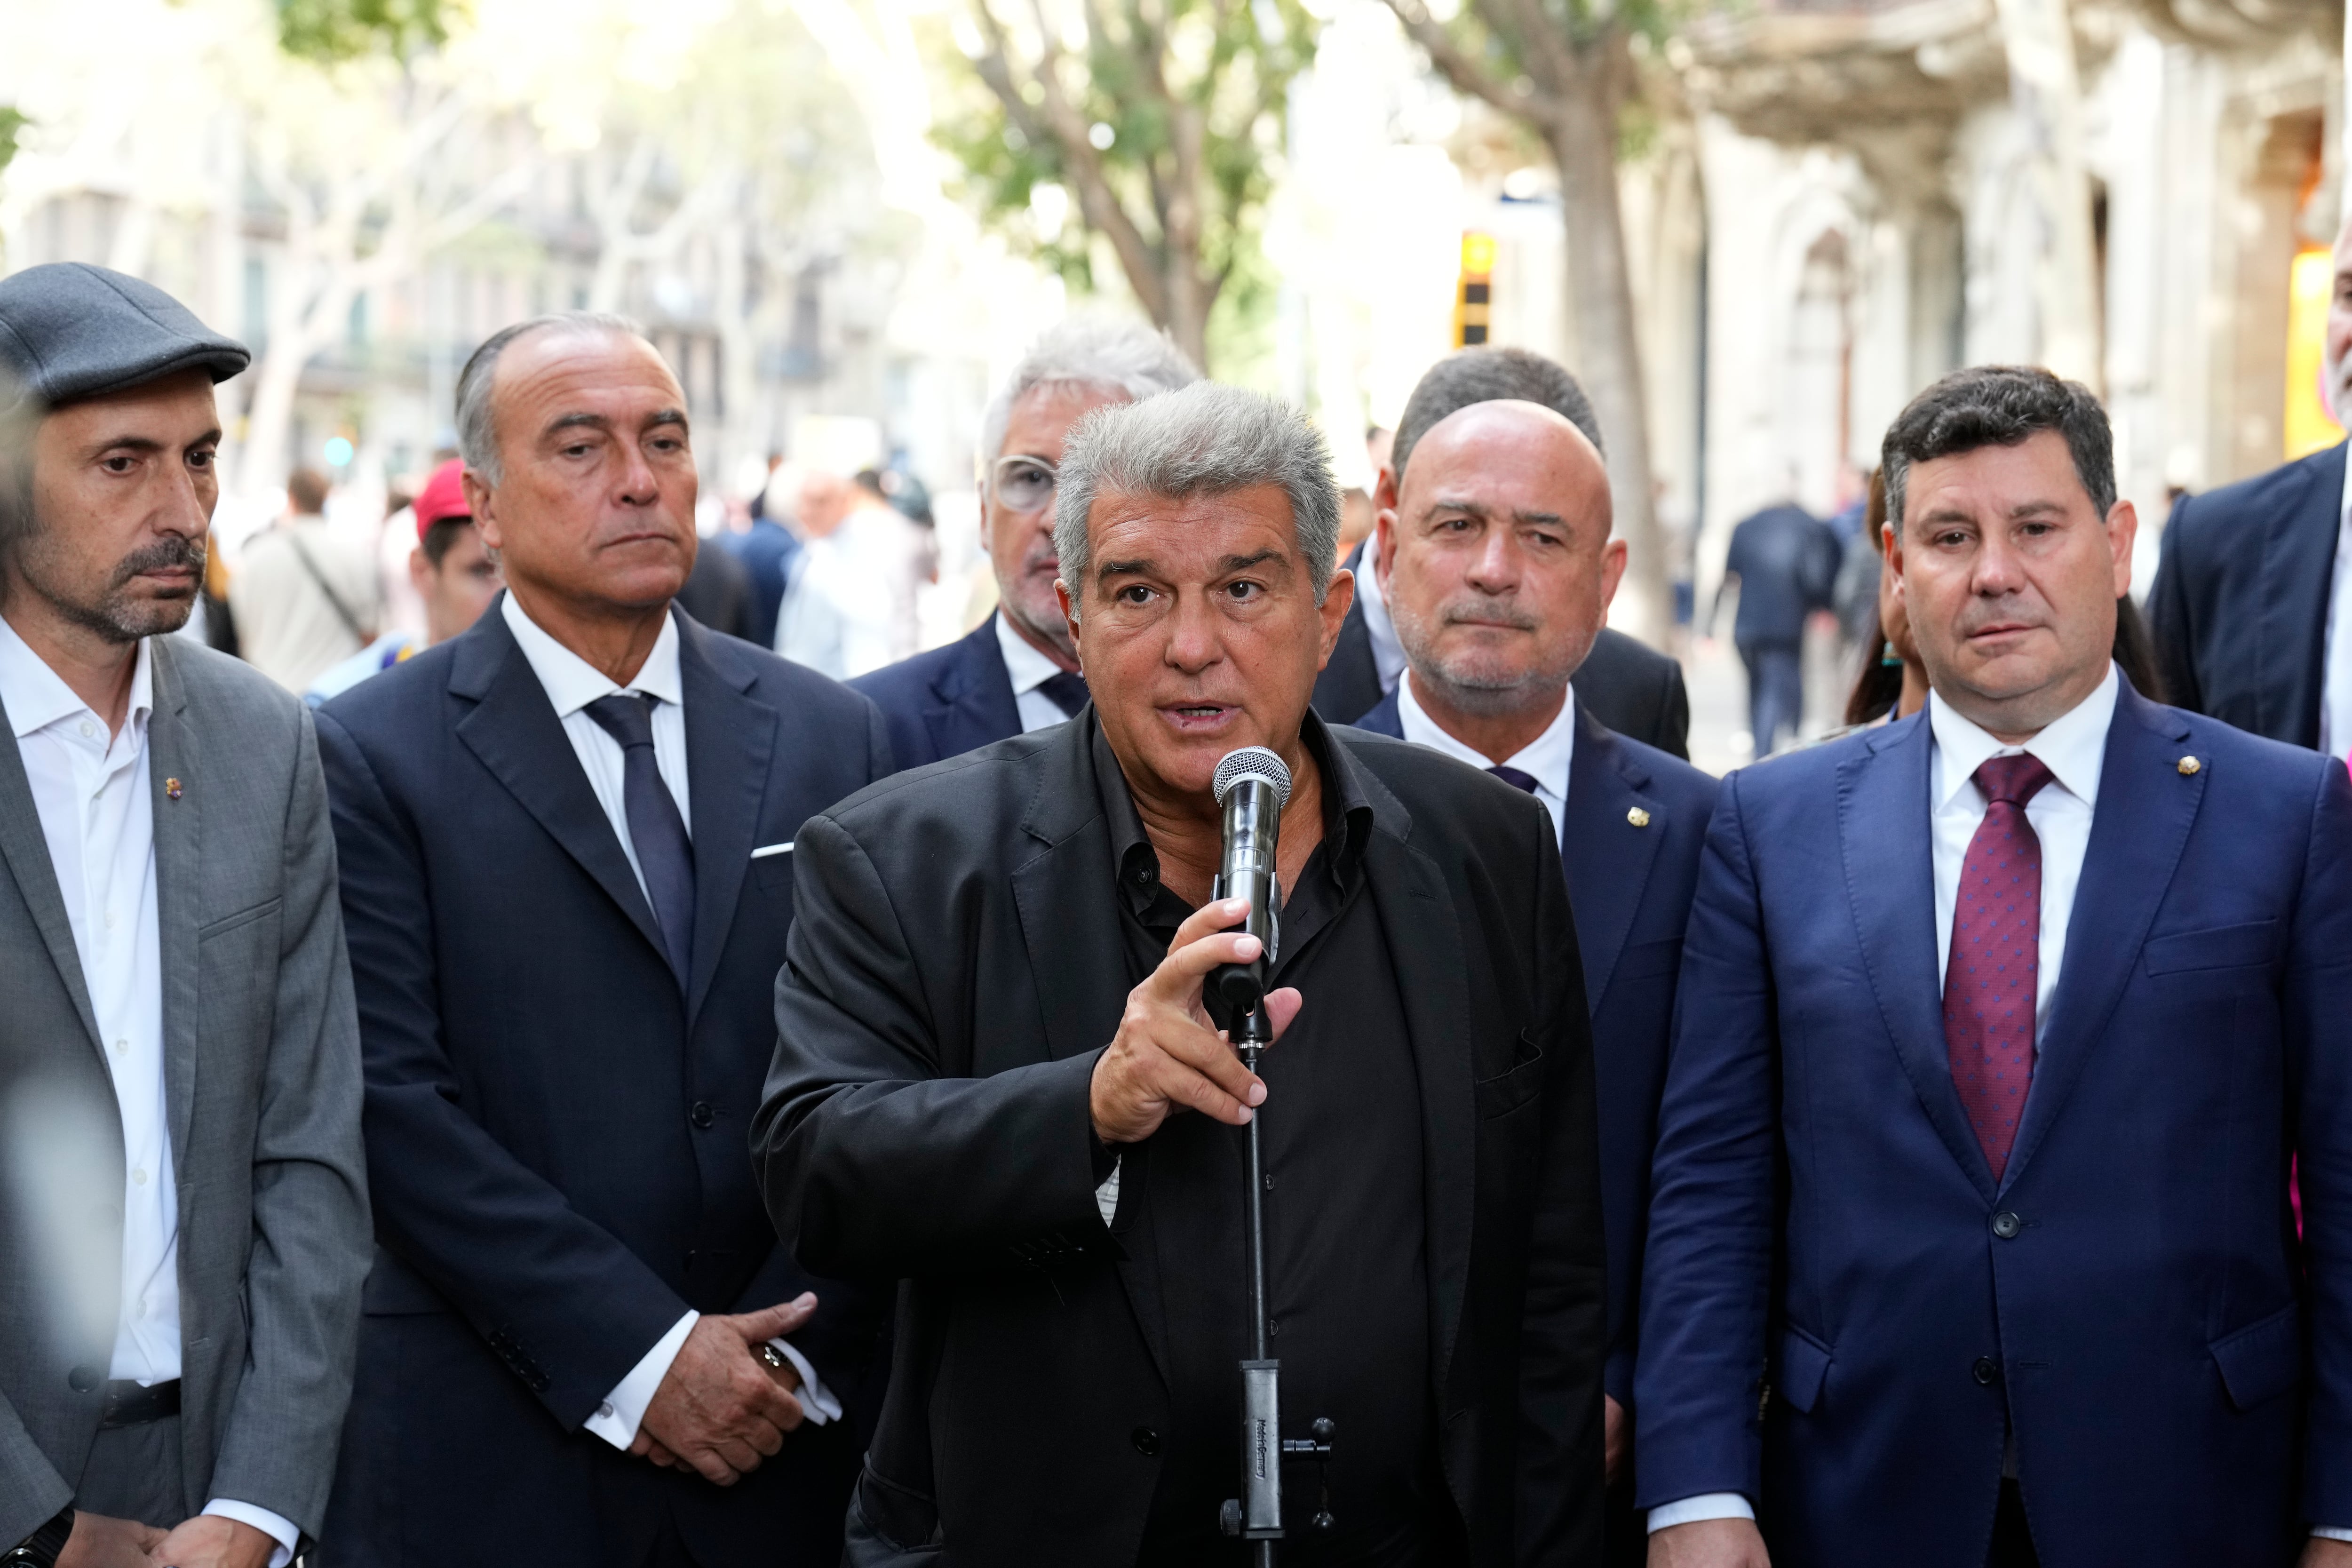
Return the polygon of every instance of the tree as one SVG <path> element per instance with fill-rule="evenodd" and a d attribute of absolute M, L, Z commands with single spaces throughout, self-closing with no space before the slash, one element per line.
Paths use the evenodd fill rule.
<path fill-rule="evenodd" d="M 1079 244 L 1041 235 L 1043 255 L 1080 286 L 1092 282 L 1087 235 L 1107 243 L 1139 305 L 1195 363 L 1206 364 L 1211 312 L 1246 260 L 1281 147 L 1288 84 L 1312 57 L 1315 23 L 1299 0 L 1073 0 L 1049 12 L 1049 0 L 1027 0 L 1025 12 L 1010 16 L 1015 0 L 977 0 L 961 41 L 972 72 L 990 95 L 983 107 L 938 133 L 968 171 L 992 216 L 1024 213 L 1055 186 L 1074 201 L 1082 231 Z"/>
<path fill-rule="evenodd" d="M 1592 400 L 1606 440 L 1615 526 L 1629 542 L 1629 588 L 1649 637 L 1659 638 L 1672 624 L 1672 604 L 1655 510 L 1644 384 L 1616 175 L 1620 118 L 1635 80 L 1631 39 L 1663 28 L 1660 0 L 1469 0 L 1452 22 L 1440 21 L 1422 0 L 1386 1 L 1454 90 L 1483 100 L 1527 128 L 1546 145 L 1558 169 L 1566 236 L 1566 280 L 1578 353 L 1575 370 Z"/>
<path fill-rule="evenodd" d="M 279 46 L 289 55 L 321 64 L 341 63 L 382 50 L 402 58 L 413 48 L 436 47 L 447 41 L 449 7 L 441 0 L 275 0 Z"/>

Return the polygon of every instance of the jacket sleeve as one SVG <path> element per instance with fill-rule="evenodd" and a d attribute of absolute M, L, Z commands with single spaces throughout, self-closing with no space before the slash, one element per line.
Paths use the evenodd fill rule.
<path fill-rule="evenodd" d="M 1535 1193 L 1520 1342 L 1521 1411 L 1517 1484 L 1517 1562 L 1527 1567 L 1591 1563 L 1601 1560 L 1604 1487 L 1603 1363 L 1608 1345 L 1606 1270 L 1591 1035 L 1572 919 L 1549 816 L 1538 813 L 1538 839 L 1528 851 L 1539 871 L 1531 924 L 1540 994 L 1538 1030 L 1550 1061 L 1542 1100 L 1543 1137 Z"/>
<path fill-rule="evenodd" d="M 1665 677 L 1655 742 L 1658 748 L 1683 761 L 1688 761 L 1688 737 L 1690 716 L 1686 686 L 1681 662 L 1671 659 Z"/>
<path fill-rule="evenodd" d="M 322 1525 L 355 1360 L 362 1285 L 368 1271 L 372 1245 L 361 1123 L 362 1094 L 358 1028 L 337 888 L 337 861 L 311 717 L 301 709 L 284 842 L 282 942 L 253 1154 L 253 1240 L 244 1286 L 250 1323 L 247 1363 L 225 1428 L 209 1495 L 247 1503 L 280 1515 L 314 1539 Z"/>
<path fill-rule="evenodd" d="M 1098 1050 L 977 1079 L 951 1076 L 938 1056 L 922 973 L 885 884 L 866 850 L 836 820 L 821 816 L 807 822 L 795 843 L 795 916 L 777 987 L 778 1046 L 751 1137 L 762 1191 L 780 1235 L 796 1235 L 799 1258 L 817 1274 L 886 1277 L 934 1275 L 1004 1262 L 1008 1248 L 1055 1235 L 1101 1237 L 1088 1093 Z"/>
<path fill-rule="evenodd" d="M 2193 564 L 2186 559 L 2194 550 L 2191 531 L 2185 526 L 2195 497 L 2184 497 L 2176 505 L 2165 529 L 2158 573 L 2147 603 L 2148 626 L 2158 673 L 2165 685 L 2164 697 L 2169 703 L 2200 713 L 2207 711 L 2198 678 L 2189 586 L 2197 574 Z"/>
<path fill-rule="evenodd" d="M 341 868 L 365 1079 L 364 1125 L 379 1241 L 458 1309 L 566 1430 L 576 1429 L 688 1308 L 623 1241 L 572 1208 L 562 1194 L 498 1143 L 472 1116 L 442 1039 L 429 891 L 418 840 L 354 739 L 331 714 L 318 716 Z"/>
<path fill-rule="evenodd" d="M 2304 1221 L 2309 1346 L 2303 1516 L 2316 1524 L 2352 1527 L 2352 1057 L 2345 1049 L 2346 1019 L 2352 1016 L 2352 779 L 2331 759 L 2322 763 L 2302 890 L 2295 912 L 2285 978 L 2284 1019 Z"/>
<path fill-rule="evenodd" d="M 1675 1019 L 1660 1110 L 1643 1288 L 1634 1405 L 1638 1446 L 1637 1507 L 1646 1508 L 1702 1494 L 1737 1491 L 1755 1502 L 1761 1488 L 1761 1433 L 1759 1410 L 1768 1300 L 1774 1253 L 1778 1134 L 1776 1005 L 1759 895 L 1741 812 L 1739 773 L 1726 779 L 1708 831 L 1686 932 Z"/>

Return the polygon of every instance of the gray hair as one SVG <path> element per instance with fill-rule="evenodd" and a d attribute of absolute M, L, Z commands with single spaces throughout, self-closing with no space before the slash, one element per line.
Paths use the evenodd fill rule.
<path fill-rule="evenodd" d="M 1527 401 L 1552 409 L 1578 428 L 1606 460 L 1606 450 L 1598 419 L 1586 394 L 1571 374 L 1553 361 L 1526 349 L 1476 347 L 1461 350 L 1438 362 L 1423 376 L 1409 397 L 1393 438 L 1390 466 L 1401 488 L 1410 455 L 1431 427 L 1463 409 L 1481 403 L 1507 400 Z"/>
<path fill-rule="evenodd" d="M 1133 402 L 1190 385 L 1200 379 L 1200 374 L 1164 333 L 1130 320 L 1103 315 L 1075 315 L 1047 330 L 1035 340 L 988 405 L 983 416 L 981 453 L 984 465 L 1001 457 L 1013 404 L 1040 386 L 1116 390 Z"/>
<path fill-rule="evenodd" d="M 505 349 L 519 339 L 543 331 L 561 331 L 578 335 L 612 334 L 644 338 L 643 329 L 631 320 L 610 313 L 570 311 L 541 315 L 507 326 L 485 340 L 469 357 L 458 378 L 455 403 L 458 449 L 467 468 L 493 486 L 502 482 L 503 474 L 491 397 L 497 363 Z"/>
<path fill-rule="evenodd" d="M 1232 386 L 1204 381 L 1148 400 L 1097 408 L 1086 416 L 1071 431 L 1057 484 L 1055 536 L 1062 579 L 1070 586 L 1074 605 L 1082 600 L 1089 560 L 1087 525 L 1094 500 L 1101 494 L 1180 498 L 1223 494 L 1264 485 L 1278 485 L 1288 498 L 1298 546 L 1307 560 L 1315 602 L 1322 604 L 1336 569 L 1340 507 L 1328 447 L 1320 431 L 1301 414 L 1276 399 Z"/>

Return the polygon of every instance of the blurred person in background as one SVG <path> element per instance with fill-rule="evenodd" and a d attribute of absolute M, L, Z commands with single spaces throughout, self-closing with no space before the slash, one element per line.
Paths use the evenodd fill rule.
<path fill-rule="evenodd" d="M 998 591 L 998 606 L 973 633 L 852 682 L 883 710 L 898 766 L 918 767 L 1074 717 L 1088 700 L 1076 652 L 1054 591 L 1059 565 L 1052 531 L 1057 472 L 1069 430 L 1085 414 L 1108 404 L 1131 402 L 1191 384 L 1199 375 L 1164 334 L 1139 323 L 1107 317 L 1075 316 L 1046 331 L 1028 350 L 984 412 L 982 431 L 982 529 Z"/>
<path fill-rule="evenodd" d="M 295 470 L 288 479 L 288 514 L 246 542 L 228 587 L 242 657 L 290 692 L 303 692 L 324 670 L 365 648 L 374 638 L 382 611 L 380 581 L 372 543 L 330 523 L 323 514 L 330 489 L 323 476 L 308 468 Z"/>
<path fill-rule="evenodd" d="M 1381 468 L 1375 498 L 1381 511 L 1392 512 L 1413 448 L 1432 426 L 1464 407 L 1490 400 L 1532 401 L 1578 423 L 1580 410 L 1597 448 L 1600 439 L 1581 389 L 1561 366 L 1527 350 L 1475 348 L 1457 352 L 1433 365 L 1414 387 Z M 1686 691 L 1678 662 L 1603 626 L 1578 673 L 1580 700 L 1604 727 L 1681 758 L 1686 758 L 1689 715 Z M 1318 712 L 1334 721 L 1352 722 L 1375 708 L 1396 686 L 1408 662 L 1389 613 L 1377 558 L 1360 546 L 1341 562 L 1358 582 L 1356 597 L 1338 644 L 1317 682 L 1314 700 Z"/>
<path fill-rule="evenodd" d="M 1754 757 L 1760 759 L 1802 731 L 1804 707 L 1802 649 L 1806 623 L 1814 611 L 1831 606 L 1842 558 L 1839 542 L 1828 526 L 1792 501 L 1767 508 L 1743 520 L 1733 531 L 1720 585 L 1707 620 L 1710 634 L 1732 584 L 1739 588 L 1733 638 L 1748 677 Z"/>
<path fill-rule="evenodd" d="M 676 598 L 680 609 L 711 630 L 755 643 L 760 618 L 758 588 L 748 566 L 718 541 L 727 536 L 723 531 L 698 548 L 692 571 Z"/>
<path fill-rule="evenodd" d="M 1572 418 L 1526 400 L 1475 403 L 1433 425 L 1416 444 L 1393 510 L 1385 513 L 1375 548 L 1410 668 L 1392 692 L 1359 726 L 1435 749 L 1534 795 L 1549 812 L 1567 878 L 1593 1041 L 1609 1290 L 1605 1426 L 1610 1501 L 1603 1531 L 1611 1563 L 1639 1566 L 1646 1537 L 1632 1507 L 1631 1418 L 1639 1284 L 1653 1143 L 1683 935 L 1717 781 L 1684 762 L 1608 731 L 1590 715 L 1572 679 L 1598 636 L 1625 566 L 1626 543 L 1612 537 L 1610 486 L 1588 403 Z"/>
<path fill-rule="evenodd" d="M 744 643 L 710 633 L 675 607 L 696 551 L 697 479 L 683 391 L 660 354 L 625 320 L 584 314 L 537 318 L 491 336 L 458 378 L 467 508 L 508 587 L 469 631 L 363 682 L 318 710 L 359 1000 L 378 1244 L 329 1538 L 330 1568 L 436 1568 L 448 1563 L 611 1568 L 834 1568 L 859 1446 L 850 1417 L 878 1339 L 879 1300 L 853 1284 L 814 1285 L 766 1219 L 744 1148 L 773 1040 L 772 989 L 793 914 L 794 833 L 808 816 L 888 771 L 881 720 L 861 697 Z"/>
<path fill-rule="evenodd" d="M 2256 733 L 2344 759 L 2352 752 L 2352 483 L 2347 483 L 2347 444 L 2342 443 L 2209 494 L 2179 496 L 2163 534 L 2161 561 L 2147 606 L 2152 641 L 2172 702 Z M 2352 218 L 2347 218 L 2334 244 L 2334 282 L 2326 329 L 2324 374 L 2336 418 L 2352 418 Z"/>
<path fill-rule="evenodd" d="M 780 604 L 774 647 L 779 656 L 839 679 L 890 663 L 891 631 L 888 603 L 877 572 L 847 526 L 856 508 L 856 489 L 848 478 L 826 468 L 810 468 L 801 475 L 794 511 L 803 546 Z"/>
<path fill-rule="evenodd" d="M 463 461 L 453 458 L 437 467 L 411 506 L 418 540 L 408 559 L 408 575 L 423 606 L 425 623 L 422 636 L 405 631 L 388 632 L 360 653 L 324 672 L 304 695 L 313 707 L 427 647 L 464 633 L 488 608 L 503 584 L 499 570 L 474 525 L 463 488 Z"/>
<path fill-rule="evenodd" d="M 250 356 L 152 285 L 93 267 L 51 264 L 0 279 L 0 1561 L 34 1568 L 282 1568 L 322 1527 L 370 1253 L 357 1036 L 326 799 L 308 710 L 246 666 L 168 634 L 187 619 L 205 568 L 221 434 L 213 384 L 247 368 Z"/>
<path fill-rule="evenodd" d="M 783 454 L 771 451 L 767 462 L 767 480 L 751 500 L 748 526 L 720 534 L 720 542 L 749 570 L 755 596 L 749 638 L 762 647 L 775 647 L 779 611 L 803 546 L 783 522 L 790 513 L 780 494 Z"/>
<path fill-rule="evenodd" d="M 1373 531 L 1378 513 L 1371 496 L 1363 489 L 1349 487 L 1340 492 L 1341 519 L 1338 547 L 1343 559 L 1354 554 Z"/>

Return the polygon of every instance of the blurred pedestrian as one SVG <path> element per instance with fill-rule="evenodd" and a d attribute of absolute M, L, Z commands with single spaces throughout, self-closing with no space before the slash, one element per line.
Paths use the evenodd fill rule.
<path fill-rule="evenodd" d="M 1639 1568 L 1646 1538 L 1631 1506 L 1633 1373 L 1653 1141 L 1683 932 L 1717 781 L 1684 762 L 1608 731 L 1590 715 L 1572 679 L 1598 636 L 1625 566 L 1626 544 L 1612 537 L 1609 477 L 1596 444 L 1567 417 L 1523 399 L 1474 404 L 1433 425 L 1416 444 L 1378 542 L 1382 579 L 1411 667 L 1393 692 L 1359 725 L 1433 748 L 1530 793 L 1551 815 L 1577 922 L 1577 943 L 1593 1037 L 1609 1287 L 1609 1352 L 1604 1379 L 1610 1506 L 1604 1531 L 1609 1563 Z"/>
<path fill-rule="evenodd" d="M 847 528 L 856 507 L 856 489 L 847 476 L 814 468 L 802 474 L 794 510 L 803 544 L 779 607 L 775 650 L 780 656 L 840 680 L 891 662 L 890 606 L 880 580 L 881 565 L 866 547 L 868 538 Z"/>
<path fill-rule="evenodd" d="M 720 534 L 720 542 L 745 565 L 751 575 L 754 596 L 749 639 L 767 648 L 776 646 L 778 614 L 803 545 L 782 521 L 790 514 L 779 495 L 782 454 L 772 452 L 768 459 L 768 478 L 759 493 L 751 498 L 748 528 Z"/>
<path fill-rule="evenodd" d="M 346 1398 L 371 1237 L 361 1142 L 359 1053 L 325 795 L 307 709 L 242 664 L 168 634 L 187 619 L 206 564 L 221 433 L 213 384 L 247 368 L 250 356 L 152 285 L 91 266 L 31 267 L 0 284 L 0 705 L 12 738 L 0 747 L 0 1563 L 279 1568 L 320 1531 Z"/>
<path fill-rule="evenodd" d="M 714 539 L 705 541 L 697 552 L 693 570 L 677 595 L 677 605 L 691 617 L 709 629 L 747 641 L 754 641 L 760 617 L 758 590 L 748 565 Z"/>
<path fill-rule="evenodd" d="M 1052 532 L 1056 479 L 1068 430 L 1086 414 L 1108 404 L 1135 401 L 1189 384 L 1199 376 L 1163 334 L 1136 322 L 1079 315 L 1055 326 L 1034 342 L 989 405 L 982 421 L 982 529 L 998 591 L 998 606 L 977 629 L 957 641 L 869 674 L 852 683 L 879 704 L 890 726 L 894 754 L 900 767 L 919 766 L 1076 716 L 1088 700 L 1075 649 L 1054 593 L 1059 566 Z"/>
<path fill-rule="evenodd" d="M 1460 351 L 1433 365 L 1412 391 L 1381 469 L 1375 498 L 1381 511 L 1394 513 L 1401 479 L 1415 446 L 1430 428 L 1460 409 L 1487 401 L 1521 399 L 1548 408 L 1576 423 L 1600 450 L 1600 434 L 1581 389 L 1561 366 L 1527 350 L 1475 348 Z M 1688 705 L 1680 664 L 1632 637 L 1603 626 L 1579 670 L 1579 699 L 1604 727 L 1681 758 L 1686 755 Z M 1388 611 L 1377 559 L 1360 547 L 1340 563 L 1357 580 L 1357 595 L 1347 622 L 1316 684 L 1317 710 L 1336 721 L 1352 721 L 1370 710 L 1393 690 L 1408 662 Z"/>
<path fill-rule="evenodd" d="M 881 720 L 862 698 L 745 644 L 709 633 L 673 606 L 695 554 L 696 473 L 682 390 L 653 345 L 615 317 L 542 316 L 492 335 L 460 373 L 457 404 L 469 509 L 509 586 L 471 630 L 354 688 L 319 710 L 360 1002 L 378 1245 L 329 1542 L 334 1566 L 549 1563 L 572 1568 L 834 1568 L 859 1444 L 845 1420 L 877 1347 L 880 1301 L 857 1285 L 813 1282 L 765 1217 L 743 1150 L 772 1041 L 772 993 L 793 910 L 794 833 L 809 816 L 888 770 Z"/>
<path fill-rule="evenodd" d="M 1804 703 L 1802 649 L 1805 625 L 1814 611 L 1831 607 L 1841 559 L 1838 541 L 1824 523 L 1793 503 L 1784 503 L 1754 513 L 1735 527 L 1709 627 L 1718 616 L 1724 591 L 1736 582 L 1739 590 L 1733 637 L 1748 676 L 1754 756 L 1760 759 L 1802 731 Z"/>
<path fill-rule="evenodd" d="M 2116 494 L 2108 420 L 2086 390 L 2039 370 L 1984 366 L 1947 375 L 1898 416 L 1885 442 L 1891 573 L 1932 687 L 1924 713 L 1734 773 L 1725 784 L 1700 868 L 1661 1116 L 1636 1382 L 1640 1482 L 1657 1568 L 1761 1568 L 1766 1562 L 1969 1568 L 2093 1563 L 2322 1568 L 2352 1558 L 2352 1210 L 2336 1201 L 2352 1172 L 2352 1057 L 2341 1046 L 2352 998 L 2352 783 L 2340 766 L 2143 698 L 2116 669 L 2114 613 L 2128 590 L 2137 515 Z M 2287 1200 L 2290 1163 L 2300 1158 L 2307 1231 L 2298 1245 Z"/>
<path fill-rule="evenodd" d="M 322 673 L 304 696 L 315 707 L 371 676 L 468 629 L 494 601 L 503 581 L 497 564 L 474 525 L 463 488 L 463 460 L 452 458 L 437 467 L 410 507 L 418 540 L 408 559 L 408 577 L 422 604 L 425 624 L 422 636 L 405 631 L 388 632 L 360 653 Z"/>
<path fill-rule="evenodd" d="M 289 690 L 300 693 L 329 668 L 356 654 L 373 641 L 382 610 L 379 575 L 371 544 L 330 523 L 323 514 L 330 489 L 324 478 L 312 469 L 296 469 L 288 479 L 288 512 L 278 521 L 247 542 L 228 587 L 242 657 Z"/>
<path fill-rule="evenodd" d="M 1073 434 L 1057 484 L 1058 567 L 1093 702 L 1077 719 L 870 790 L 808 822 L 796 842 L 800 915 L 777 988 L 777 1055 L 754 1145 L 772 1209 L 826 1273 L 905 1279 L 890 1389 L 851 1514 L 849 1563 L 953 1562 L 981 1568 L 1192 1568 L 1243 1560 L 1219 1520 L 1244 1477 L 1241 1360 L 1249 1352 L 1241 1124 L 1264 1108 L 1266 1248 L 1288 1437 L 1325 1416 L 1337 1425 L 1325 1500 L 1305 1463 L 1288 1465 L 1286 1561 L 1390 1564 L 1591 1563 L 1600 1545 L 1604 1278 L 1590 1036 L 1568 903 L 1545 813 L 1525 794 L 1423 749 L 1321 722 L 1307 705 L 1314 675 L 1347 610 L 1328 448 L 1305 418 L 1254 393 L 1203 383 L 1090 414 Z M 1281 943 L 1266 962 L 1276 1044 L 1253 1076 L 1213 1029 L 1202 982 L 1213 963 L 1260 957 L 1234 900 L 1212 900 L 1221 823 L 1210 775 L 1243 745 L 1276 752 L 1291 783 L 1280 825 Z"/>
<path fill-rule="evenodd" d="M 2347 484 L 2347 444 L 2340 441 L 2324 450 L 2206 495 L 2179 495 L 2163 534 L 2161 562 L 2147 605 L 2152 642 L 2172 702 L 2256 733 L 2344 759 L 2352 752 L 2352 484 Z M 2324 375 L 2338 420 L 2352 418 L 2352 218 L 2347 218 L 2334 243 L 2335 276 L 2326 329 Z"/>

